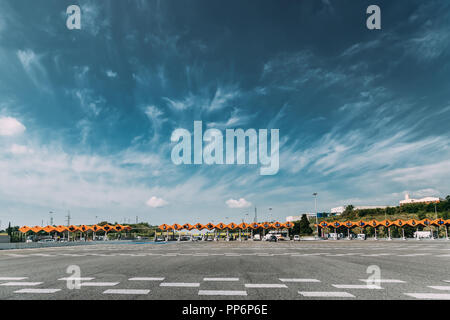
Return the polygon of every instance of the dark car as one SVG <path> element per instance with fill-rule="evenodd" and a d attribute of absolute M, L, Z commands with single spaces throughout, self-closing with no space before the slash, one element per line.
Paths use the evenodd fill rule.
<path fill-rule="evenodd" d="M 270 242 L 277 242 L 278 240 L 276 236 L 272 236 L 267 240 Z"/>

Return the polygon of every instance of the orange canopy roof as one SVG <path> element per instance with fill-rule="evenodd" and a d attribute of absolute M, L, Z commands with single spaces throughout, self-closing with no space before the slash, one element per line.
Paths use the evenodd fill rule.
<path fill-rule="evenodd" d="M 249 225 L 246 223 L 244 222 L 238 225 L 239 228 L 244 230 L 249 228 Z"/>
<path fill-rule="evenodd" d="M 82 225 L 78 227 L 79 230 L 83 232 L 87 232 L 90 228 L 89 227 L 85 225 Z"/>
<path fill-rule="evenodd" d="M 353 222 L 351 221 L 346 221 L 342 223 L 342 225 L 348 228 L 351 228 L 357 225 Z"/>
<path fill-rule="evenodd" d="M 163 224 L 158 227 L 158 228 L 164 231 L 171 230 L 172 228 L 172 227 L 166 224 Z"/>
<path fill-rule="evenodd" d="M 271 227 L 271 224 L 268 222 L 264 222 L 260 224 L 261 227 L 265 229 L 267 229 Z"/>
<path fill-rule="evenodd" d="M 357 222 L 356 221 L 357 226 L 361 228 L 364 228 L 369 226 L 367 222 L 362 220 L 361 220 Z"/>
<path fill-rule="evenodd" d="M 211 230 L 215 228 L 214 224 L 212 224 L 211 222 L 205 225 L 205 227 L 209 230 Z"/>
<path fill-rule="evenodd" d="M 179 224 L 176 223 L 172 225 L 172 228 L 175 230 L 181 230 L 182 228 L 183 227 Z"/>
<path fill-rule="evenodd" d="M 43 228 L 41 229 L 44 231 L 48 233 L 55 231 L 55 227 L 49 225 Z"/>
<path fill-rule="evenodd" d="M 287 222 L 283 224 L 285 228 L 293 228 L 294 227 L 294 223 L 292 222 Z"/>
<path fill-rule="evenodd" d="M 77 226 L 71 225 L 68 227 L 68 230 L 71 232 L 75 232 L 79 230 Z"/>
<path fill-rule="evenodd" d="M 440 218 L 433 220 L 432 223 L 433 225 L 440 226 L 445 225 L 445 220 L 444 220 Z"/>
<path fill-rule="evenodd" d="M 426 218 L 422 220 L 421 219 L 420 223 L 425 226 L 427 226 L 431 225 L 431 220 Z"/>
<path fill-rule="evenodd" d="M 222 229 L 226 228 L 226 225 L 223 223 L 219 223 L 215 225 L 215 228 L 220 230 L 224 230 Z"/>
<path fill-rule="evenodd" d="M 113 227 L 111 225 L 107 224 L 106 224 L 102 226 L 103 230 L 107 232 L 112 231 Z"/>
<path fill-rule="evenodd" d="M 250 224 L 249 223 L 249 227 L 253 229 L 257 229 L 261 227 L 259 223 L 255 222 L 254 222 Z"/>
<path fill-rule="evenodd" d="M 421 223 L 417 220 L 415 219 L 411 219 L 404 222 L 406 223 L 406 224 L 410 226 L 415 227 L 419 225 Z"/>
<path fill-rule="evenodd" d="M 195 228 L 199 230 L 205 229 L 206 228 L 203 224 L 199 223 L 197 223 L 194 225 L 194 229 Z"/>
<path fill-rule="evenodd" d="M 56 231 L 60 233 L 68 230 L 69 229 L 65 226 L 60 225 L 56 227 L 55 230 Z"/>
<path fill-rule="evenodd" d="M 42 227 L 38 226 L 35 226 L 31 228 L 31 231 L 35 233 L 37 233 L 41 231 L 42 231 Z"/>
<path fill-rule="evenodd" d="M 193 228 L 193 226 L 188 223 L 187 223 L 183 225 L 183 229 L 190 230 L 194 229 Z"/>
<path fill-rule="evenodd" d="M 114 226 L 113 229 L 119 232 L 125 230 L 125 227 L 119 224 L 118 224 Z"/>
<path fill-rule="evenodd" d="M 279 229 L 284 227 L 284 225 L 277 221 L 271 224 L 271 226 L 272 228 Z"/>
<path fill-rule="evenodd" d="M 397 226 L 400 227 L 405 227 L 403 226 L 407 225 L 407 221 L 400 219 L 398 219 L 392 222 L 392 223 Z"/>
<path fill-rule="evenodd" d="M 102 226 L 97 225 L 93 225 L 92 227 L 91 225 L 91 230 L 95 232 L 100 231 L 104 231 L 102 227 Z"/>
<path fill-rule="evenodd" d="M 330 222 L 329 226 L 331 226 L 335 228 L 338 228 L 342 225 L 341 222 L 337 221 L 332 221 L 334 222 Z"/>
<path fill-rule="evenodd" d="M 234 223 L 233 222 L 227 225 L 228 230 L 229 229 L 233 230 L 237 228 L 238 226 Z"/>
<path fill-rule="evenodd" d="M 27 226 L 21 226 L 23 227 L 19 228 L 19 231 L 23 233 L 26 233 L 31 230 L 31 228 Z"/>

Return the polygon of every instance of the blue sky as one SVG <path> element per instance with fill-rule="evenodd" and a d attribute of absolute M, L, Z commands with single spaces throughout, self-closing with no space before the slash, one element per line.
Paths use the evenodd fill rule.
<path fill-rule="evenodd" d="M 282 220 L 287 216 L 314 210 L 313 192 L 318 192 L 318 209 L 322 212 L 339 205 L 396 205 L 406 191 L 413 196 L 445 196 L 450 193 L 450 89 L 450 4 L 446 1 L 376 1 L 382 11 L 382 30 L 372 32 L 365 27 L 366 9 L 373 1 L 140 1 L 15 1 L 0 2 L 0 218 L 3 228 L 9 220 L 17 225 L 47 224 L 51 210 L 56 224 L 65 224 L 65 216 L 70 209 L 74 224 L 91 224 L 99 220 L 124 223 L 124 219 L 147 221 L 154 224 L 251 220 L 256 205 L 260 219 L 267 219 L 270 207 L 273 217 Z M 258 166 L 175 166 L 171 161 L 171 133 L 178 128 L 193 130 L 193 120 L 202 120 L 205 128 L 280 129 L 280 170 L 276 176 L 260 176 Z M 79 4 L 82 11 L 82 30 L 67 30 L 65 9 L 72 4 Z"/>

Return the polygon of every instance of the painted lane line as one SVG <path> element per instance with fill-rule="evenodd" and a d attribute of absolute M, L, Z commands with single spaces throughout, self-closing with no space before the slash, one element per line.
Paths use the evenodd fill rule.
<path fill-rule="evenodd" d="M 406 282 L 402 280 L 392 279 L 381 279 L 377 280 L 367 279 L 359 279 L 360 281 L 369 283 L 370 282 L 390 283 L 406 283 Z"/>
<path fill-rule="evenodd" d="M 110 286 L 114 286 L 120 283 L 118 282 L 84 282 L 79 285 L 84 286 L 91 286 L 95 287 Z"/>
<path fill-rule="evenodd" d="M 58 281 L 66 281 L 70 280 L 77 281 L 89 281 L 94 279 L 96 278 L 90 277 L 66 277 L 58 279 Z"/>
<path fill-rule="evenodd" d="M 130 278 L 127 280 L 132 281 L 164 281 L 165 278 L 163 277 L 133 277 L 135 278 Z"/>
<path fill-rule="evenodd" d="M 0 277 L 0 281 L 18 281 L 28 279 L 28 277 Z"/>
<path fill-rule="evenodd" d="M 450 283 L 450 280 L 443 280 L 443 282 L 447 282 Z"/>
<path fill-rule="evenodd" d="M 365 284 L 367 285 L 354 285 L 336 284 L 331 285 L 336 288 L 343 289 L 383 289 L 382 287 L 375 285 Z"/>
<path fill-rule="evenodd" d="M 438 290 L 450 290 L 450 286 L 427 286 L 430 288 Z"/>
<path fill-rule="evenodd" d="M 320 280 L 316 279 L 302 279 L 296 278 L 290 279 L 280 278 L 279 280 L 283 282 L 302 282 L 300 283 L 309 282 L 320 282 Z"/>
<path fill-rule="evenodd" d="M 450 294 L 445 294 L 427 293 L 405 293 L 405 295 L 415 298 L 420 299 L 429 299 L 446 300 L 450 300 Z"/>
<path fill-rule="evenodd" d="M 150 293 L 150 290 L 140 289 L 108 289 L 103 292 L 103 294 L 125 294 L 123 295 L 129 294 L 134 295 L 138 295 L 143 294 L 141 295 L 146 295 Z"/>
<path fill-rule="evenodd" d="M 160 286 L 163 287 L 199 287 L 200 285 L 200 283 L 161 283 Z"/>
<path fill-rule="evenodd" d="M 60 289 L 22 289 L 20 290 L 14 291 L 14 293 L 26 293 L 43 294 L 55 293 L 62 290 Z"/>
<path fill-rule="evenodd" d="M 239 281 L 239 278 L 204 278 L 203 281 Z"/>
<path fill-rule="evenodd" d="M 217 296 L 247 296 L 247 292 L 246 291 L 228 290 L 199 290 L 198 295 Z"/>
<path fill-rule="evenodd" d="M 4 283 L 0 284 L 2 286 L 34 286 L 42 284 L 44 282 L 6 282 L 8 283 Z"/>
<path fill-rule="evenodd" d="M 299 291 L 298 293 L 306 297 L 329 297 L 348 298 L 354 298 L 355 296 L 349 293 L 345 292 L 301 292 Z"/>
<path fill-rule="evenodd" d="M 248 288 L 289 288 L 284 284 L 245 284 L 245 287 Z"/>

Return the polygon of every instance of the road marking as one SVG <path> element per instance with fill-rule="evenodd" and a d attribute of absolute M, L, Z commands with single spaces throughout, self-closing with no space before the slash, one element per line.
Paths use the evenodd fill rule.
<path fill-rule="evenodd" d="M 0 281 L 16 281 L 28 279 L 28 277 L 0 277 Z"/>
<path fill-rule="evenodd" d="M 6 282 L 8 283 L 4 283 L 0 284 L 2 286 L 34 286 L 42 284 L 44 282 Z"/>
<path fill-rule="evenodd" d="M 42 294 L 55 293 L 61 290 L 62 289 L 23 289 L 19 290 L 13 292 L 15 293 L 29 293 Z"/>
<path fill-rule="evenodd" d="M 359 279 L 360 281 L 365 282 L 372 282 L 389 283 L 404 283 L 406 282 L 402 280 L 392 279 L 381 279 L 377 280 L 369 279 Z"/>
<path fill-rule="evenodd" d="M 444 280 L 442 281 L 450 283 L 450 280 Z"/>
<path fill-rule="evenodd" d="M 335 287 L 335 288 L 344 289 L 383 289 L 382 287 L 375 285 L 366 284 L 364 285 L 354 285 L 336 284 L 331 285 Z"/>
<path fill-rule="evenodd" d="M 284 284 L 245 284 L 245 287 L 248 288 L 289 288 Z"/>
<path fill-rule="evenodd" d="M 228 290 L 199 290 L 198 295 L 218 296 L 247 296 L 247 292 L 246 291 Z"/>
<path fill-rule="evenodd" d="M 150 290 L 138 289 L 109 289 L 105 291 L 104 290 L 103 294 L 130 294 L 134 295 L 145 294 L 149 294 Z"/>
<path fill-rule="evenodd" d="M 132 281 L 162 281 L 166 278 L 162 277 L 133 277 L 135 278 L 130 278 L 127 280 Z"/>
<path fill-rule="evenodd" d="M 200 283 L 161 283 L 160 286 L 163 287 L 199 287 L 200 285 Z"/>
<path fill-rule="evenodd" d="M 118 282 L 84 282 L 79 285 L 84 286 L 96 286 L 100 287 L 105 286 L 114 286 L 120 283 Z"/>
<path fill-rule="evenodd" d="M 430 253 L 419 253 L 415 254 L 411 254 L 397 255 L 399 257 L 408 257 L 423 256 L 430 255 Z"/>
<path fill-rule="evenodd" d="M 320 280 L 314 279 L 301 279 L 297 278 L 289 279 L 280 278 L 279 280 L 283 282 L 320 282 Z"/>
<path fill-rule="evenodd" d="M 450 290 L 450 286 L 427 286 L 430 288 L 438 290 Z"/>
<path fill-rule="evenodd" d="M 301 292 L 299 291 L 298 293 L 306 297 L 331 297 L 350 298 L 354 298 L 355 296 L 349 293 L 345 292 Z"/>
<path fill-rule="evenodd" d="M 70 280 L 77 281 L 89 281 L 95 279 L 92 277 L 80 277 L 82 278 L 78 277 L 79 278 L 75 277 L 66 277 L 58 279 L 58 281 L 66 281 Z"/>
<path fill-rule="evenodd" d="M 222 278 L 219 277 L 215 278 L 204 278 L 203 281 L 239 281 L 239 278 Z"/>
<path fill-rule="evenodd" d="M 405 295 L 419 299 L 429 299 L 446 300 L 450 300 L 450 294 L 445 294 L 427 293 L 405 293 Z"/>

